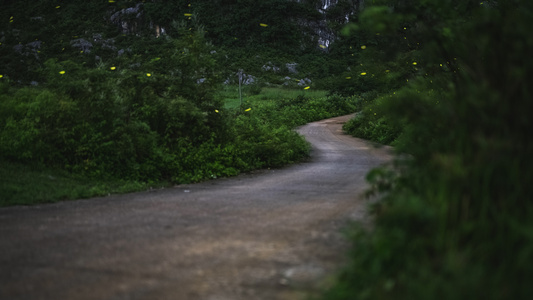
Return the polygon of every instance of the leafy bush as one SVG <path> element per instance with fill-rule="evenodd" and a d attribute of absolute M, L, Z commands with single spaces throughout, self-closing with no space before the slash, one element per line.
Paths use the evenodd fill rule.
<path fill-rule="evenodd" d="M 533 20 L 533 4 L 529 1 L 430 1 L 411 1 L 394 4 L 395 10 L 380 9 L 385 15 L 396 14 L 409 30 L 406 34 L 399 28 L 382 30 L 391 34 L 391 41 L 397 40 L 398 32 L 403 36 L 420 38 L 419 53 L 425 62 L 416 64 L 421 76 L 411 77 L 408 85 L 389 97 L 383 97 L 363 110 L 367 119 L 369 110 L 379 107 L 387 123 L 395 127 L 401 124 L 401 133 L 395 143 L 397 151 L 404 154 L 392 168 L 373 171 L 368 177 L 376 192 L 382 191 L 380 200 L 373 207 L 375 225 L 372 229 L 358 228 L 353 234 L 352 263 L 339 279 L 338 284 L 326 293 L 325 299 L 527 299 L 533 290 L 527 280 L 533 276 L 532 199 L 533 161 L 530 157 L 533 147 L 528 134 L 533 128 L 529 115 L 531 110 L 531 85 L 525 83 L 533 76 L 533 61 L 527 58 L 533 47 L 527 27 Z"/>
<path fill-rule="evenodd" d="M 389 98 L 395 97 L 395 94 L 378 97 L 370 102 L 360 101 L 359 104 L 360 110 L 356 117 L 344 124 L 343 129 L 348 133 L 354 136 L 370 140 L 384 145 L 393 144 L 400 134 L 401 133 L 404 122 L 393 122 L 388 116 L 388 112 L 385 106 Z"/>

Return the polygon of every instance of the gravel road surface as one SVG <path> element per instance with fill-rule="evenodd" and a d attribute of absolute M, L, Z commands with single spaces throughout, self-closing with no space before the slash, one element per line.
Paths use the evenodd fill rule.
<path fill-rule="evenodd" d="M 309 161 L 281 169 L 260 171 L 229 178 L 153 191 L 27 207 L 0 208 L 0 299 L 56 300 L 83 299 L 113 300 L 138 299 L 184 300 L 301 299 L 324 286 L 332 274 L 342 266 L 347 243 L 339 232 L 349 221 L 363 218 L 367 201 L 361 196 L 367 187 L 364 178 L 368 170 L 390 160 L 390 150 L 386 148 L 375 149 L 367 142 L 342 134 L 342 125 L 350 116 L 345 116 L 307 124 L 298 130 L 314 147 Z"/>

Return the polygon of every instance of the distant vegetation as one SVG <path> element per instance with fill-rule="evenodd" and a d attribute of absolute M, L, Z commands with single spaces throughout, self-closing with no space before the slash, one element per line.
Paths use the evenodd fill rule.
<path fill-rule="evenodd" d="M 329 97 L 323 92 L 314 98 L 321 79 L 333 74 L 320 69 L 332 64 L 312 32 L 302 32 L 300 21 L 321 18 L 314 3 L 273 0 L 259 3 L 250 1 L 221 3 L 218 7 L 210 1 L 135 2 L 129 1 L 71 1 L 65 4 L 54 1 L 20 1 L 5 7 L 0 13 L 1 26 L 0 37 L 0 159 L 7 168 L 20 175 L 20 185 L 6 180 L 2 190 L 2 205 L 53 201 L 64 198 L 90 197 L 116 191 L 175 183 L 185 183 L 232 175 L 258 168 L 277 167 L 300 160 L 308 155 L 308 144 L 291 129 L 310 121 L 354 111 L 354 98 Z M 49 175 L 55 178 L 72 178 L 72 182 L 95 182 L 89 191 L 27 194 L 22 186 L 37 178 L 25 175 L 45 173 L 49 170 L 62 176 Z M 243 84 L 244 102 L 236 104 L 239 69 L 247 81 Z M 126 189 L 109 187 L 105 182 L 123 183 Z M 263 88 L 267 91 L 277 91 L 276 96 L 260 93 Z"/>

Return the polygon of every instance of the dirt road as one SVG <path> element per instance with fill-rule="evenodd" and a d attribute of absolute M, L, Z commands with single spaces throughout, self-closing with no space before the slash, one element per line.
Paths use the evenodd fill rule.
<path fill-rule="evenodd" d="M 347 246 L 339 230 L 350 220 L 362 218 L 366 202 L 361 196 L 366 187 L 364 176 L 369 169 L 391 159 L 386 149 L 375 149 L 365 142 L 343 134 L 340 125 L 349 117 L 340 117 L 306 125 L 298 130 L 313 144 L 312 158 L 307 162 L 277 170 L 266 170 L 236 177 L 154 191 L 29 207 L 0 208 L 0 299 L 66 299 L 139 299 L 182 300 L 299 299 L 315 289 L 343 263 L 343 252 Z"/>

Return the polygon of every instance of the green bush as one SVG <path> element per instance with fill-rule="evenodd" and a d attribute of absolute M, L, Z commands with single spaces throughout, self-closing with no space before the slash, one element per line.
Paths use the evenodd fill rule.
<path fill-rule="evenodd" d="M 401 121 L 397 122 L 392 121 L 388 116 L 388 112 L 386 106 L 390 98 L 396 97 L 396 95 L 385 95 L 377 98 L 369 102 L 362 100 L 359 101 L 359 106 L 361 109 L 357 115 L 343 126 L 343 129 L 348 133 L 354 136 L 370 140 L 384 145 L 393 144 L 401 133 L 404 122 Z"/>
<path fill-rule="evenodd" d="M 532 200 L 533 161 L 530 157 L 533 145 L 528 135 L 533 128 L 531 121 L 531 85 L 526 84 L 533 75 L 533 62 L 529 57 L 533 44 L 527 29 L 533 20 L 533 6 L 531 1 L 412 1 L 390 4 L 395 10 L 383 9 L 385 15 L 393 12 L 406 22 L 407 34 L 398 28 L 389 32 L 391 41 L 398 40 L 394 35 L 420 38 L 420 56 L 426 62 L 417 64 L 419 76 L 409 78 L 409 84 L 391 95 L 383 96 L 363 109 L 363 117 L 371 123 L 370 110 L 383 114 L 388 125 L 402 129 L 395 142 L 396 150 L 403 155 L 396 162 L 393 168 L 373 171 L 368 178 L 375 192 L 382 192 L 381 199 L 372 206 L 376 223 L 372 229 L 360 228 L 354 231 L 350 266 L 340 277 L 337 285 L 326 293 L 325 299 L 527 299 L 533 291 L 528 281 L 533 275 Z"/>

